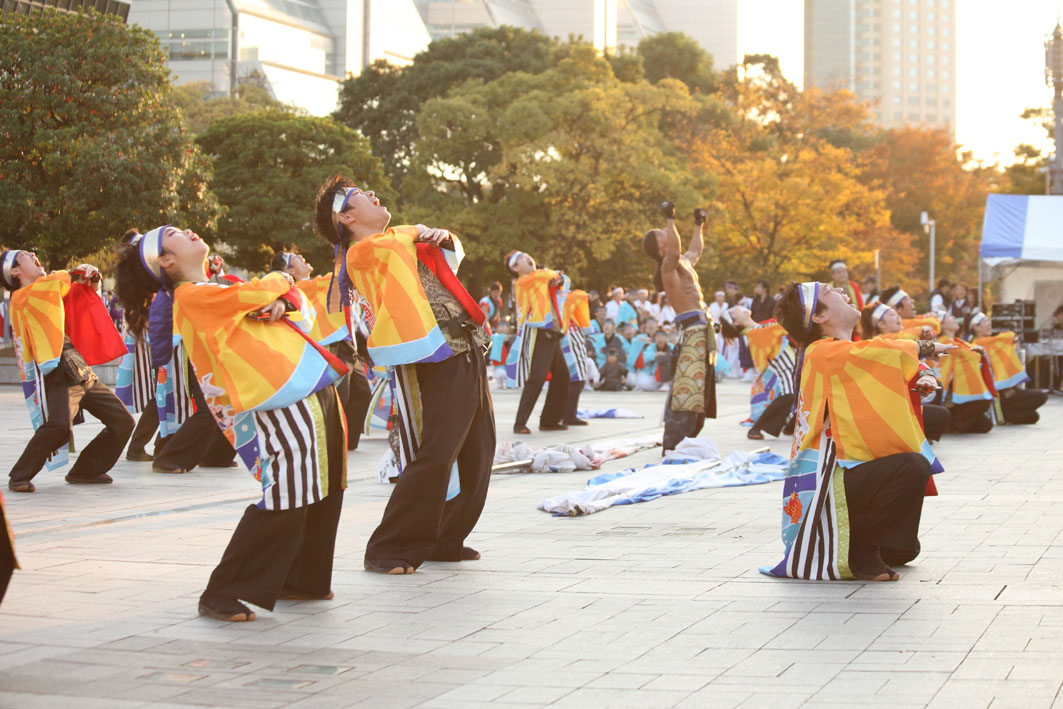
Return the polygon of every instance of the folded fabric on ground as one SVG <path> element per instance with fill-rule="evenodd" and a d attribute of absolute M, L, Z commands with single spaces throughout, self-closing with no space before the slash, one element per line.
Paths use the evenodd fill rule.
<path fill-rule="evenodd" d="M 686 437 L 674 449 L 665 453 L 663 460 L 666 463 L 682 463 L 719 460 L 721 457 L 713 441 L 707 438 L 696 438 Z"/>
<path fill-rule="evenodd" d="M 630 410 L 622 408 L 594 409 L 586 409 L 582 408 L 577 411 L 578 418 L 587 419 L 603 418 L 608 419 L 633 418 L 643 418 L 640 414 Z"/>
<path fill-rule="evenodd" d="M 624 457 L 660 444 L 659 437 L 654 436 L 628 439 L 615 439 L 584 444 L 578 448 L 570 445 L 558 445 L 534 450 L 522 441 L 504 442 L 495 453 L 494 466 L 521 461 L 531 461 L 528 467 L 533 472 L 572 472 L 576 470 L 596 470 L 606 461 Z"/>
<path fill-rule="evenodd" d="M 752 455 L 736 450 L 722 460 L 710 460 L 691 463 L 674 463 L 649 466 L 640 470 L 633 469 L 617 473 L 604 474 L 591 479 L 583 490 L 564 494 L 541 502 L 537 508 L 557 516 L 578 516 L 592 514 L 612 506 L 653 500 L 663 496 L 703 489 L 760 484 L 783 480 L 787 464 L 786 459 L 770 453 Z"/>

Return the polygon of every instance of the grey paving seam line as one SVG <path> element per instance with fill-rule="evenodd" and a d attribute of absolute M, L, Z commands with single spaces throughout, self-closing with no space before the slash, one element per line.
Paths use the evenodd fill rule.
<path fill-rule="evenodd" d="M 244 495 L 228 499 L 202 503 L 176 508 L 158 510 L 127 515 L 106 519 L 68 524 L 63 524 L 17 532 L 19 538 L 25 538 L 56 531 L 88 528 L 152 517 L 162 516 L 205 509 L 234 503 L 247 502 L 248 498 Z"/>

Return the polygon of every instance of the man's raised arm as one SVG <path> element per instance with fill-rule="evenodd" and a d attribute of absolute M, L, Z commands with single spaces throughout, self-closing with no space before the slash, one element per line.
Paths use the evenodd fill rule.
<path fill-rule="evenodd" d="M 664 238 L 661 245 L 661 272 L 669 272 L 677 269 L 681 252 L 681 240 L 675 224 L 675 206 L 670 202 L 661 202 L 661 211 L 666 220 L 664 231 Z"/>
<path fill-rule="evenodd" d="M 693 265 L 698 261 L 703 251 L 703 238 L 702 234 L 703 226 L 707 218 L 707 211 L 703 208 L 696 208 L 693 213 L 695 226 L 686 256 L 687 260 Z"/>

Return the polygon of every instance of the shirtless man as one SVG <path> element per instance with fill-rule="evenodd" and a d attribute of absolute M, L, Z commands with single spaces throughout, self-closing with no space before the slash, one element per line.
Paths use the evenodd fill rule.
<path fill-rule="evenodd" d="M 712 320 L 703 301 L 701 286 L 694 267 L 703 250 L 702 227 L 707 217 L 707 210 L 699 208 L 694 210 L 695 226 L 688 250 L 683 253 L 679 234 L 675 224 L 675 206 L 668 201 L 661 204 L 662 213 L 666 220 L 665 228 L 649 230 L 643 237 L 643 250 L 659 264 L 653 278 L 656 288 L 664 291 L 677 314 L 674 322 L 680 331 L 680 341 L 674 352 L 673 378 L 666 409 L 663 449 L 666 453 L 687 437 L 696 437 L 702 428 L 706 417 L 716 418 L 715 377 L 716 341 Z"/>

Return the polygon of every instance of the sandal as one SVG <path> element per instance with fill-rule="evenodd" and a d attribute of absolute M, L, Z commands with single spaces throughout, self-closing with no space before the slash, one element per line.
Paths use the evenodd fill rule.
<path fill-rule="evenodd" d="M 530 429 L 525 425 L 514 425 L 513 430 L 513 434 L 526 435 L 532 433 Z"/>
<path fill-rule="evenodd" d="M 756 429 L 752 429 L 747 432 L 747 438 L 753 440 L 764 440 L 765 438 L 764 434 L 760 431 Z"/>
<path fill-rule="evenodd" d="M 198 607 L 199 614 L 208 617 L 229 622 L 247 622 L 255 620 L 256 616 L 249 608 L 235 599 L 225 598 L 208 591 L 201 595 Z"/>
<path fill-rule="evenodd" d="M 31 481 L 21 481 L 19 482 L 13 482 L 9 483 L 9 489 L 14 492 L 25 493 L 34 493 L 36 488 Z"/>
<path fill-rule="evenodd" d="M 415 569 L 413 566 L 402 560 L 394 560 L 388 559 L 376 560 L 364 559 L 364 566 L 365 570 L 375 573 L 390 575 L 401 575 L 414 573 Z"/>

